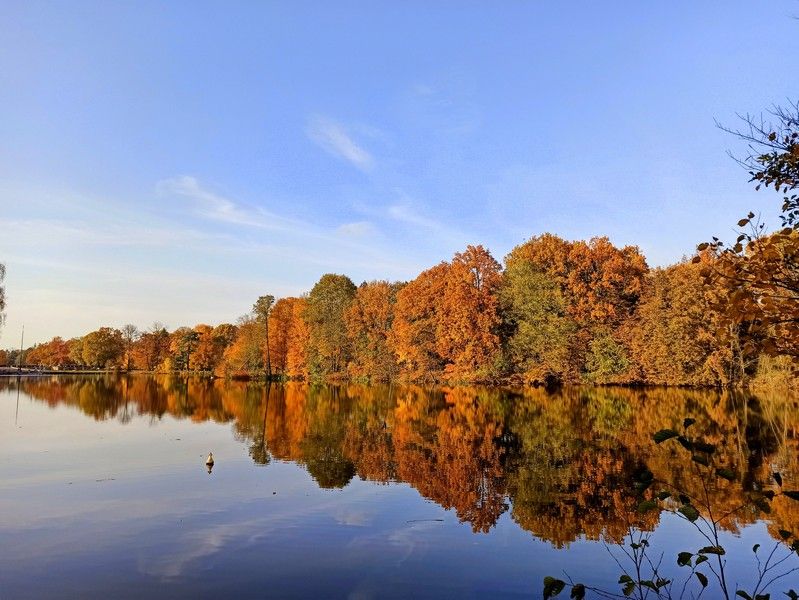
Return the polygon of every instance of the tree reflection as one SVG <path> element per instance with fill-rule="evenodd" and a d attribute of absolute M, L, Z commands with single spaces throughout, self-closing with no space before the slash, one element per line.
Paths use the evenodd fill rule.
<path fill-rule="evenodd" d="M 645 470 L 692 493 L 699 493 L 691 465 L 676 459 L 676 454 L 651 444 L 652 431 L 676 427 L 690 414 L 708 442 L 719 445 L 719 458 L 742 474 L 743 487 L 720 482 L 707 492 L 721 515 L 741 504 L 743 492 L 772 486 L 771 473 L 777 469 L 794 488 L 799 487 L 799 408 L 795 399 L 667 388 L 567 388 L 551 393 L 536 388 L 513 389 L 466 387 L 438 388 L 350 385 L 262 384 L 194 378 L 131 376 L 63 377 L 0 380 L 0 390 L 18 390 L 50 406 L 68 405 L 97 420 L 116 419 L 123 423 L 139 418 L 158 420 L 166 417 L 233 424 L 235 436 L 245 444 L 254 463 L 267 466 L 274 460 L 291 461 L 304 467 L 321 488 L 342 488 L 356 476 L 379 483 L 408 482 L 422 495 L 451 510 L 476 532 L 488 532 L 505 512 L 522 528 L 560 548 L 581 537 L 619 541 L 632 526 L 649 532 L 659 523 L 658 511 L 639 514 L 634 489 L 638 476 Z M 776 498 L 770 514 L 732 513 L 721 525 L 730 532 L 763 517 L 776 539 L 781 529 L 799 531 L 799 504 Z"/>

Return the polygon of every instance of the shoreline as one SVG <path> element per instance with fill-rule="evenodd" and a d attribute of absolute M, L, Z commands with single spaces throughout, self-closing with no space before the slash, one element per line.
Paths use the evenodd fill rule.
<path fill-rule="evenodd" d="M 352 384 L 373 385 L 420 385 L 425 387 L 434 386 L 472 386 L 492 388 L 542 388 L 554 391 L 560 388 L 581 387 L 608 388 L 634 388 L 643 389 L 674 388 L 687 390 L 712 390 L 755 394 L 773 392 L 797 395 L 799 391 L 791 386 L 777 386 L 778 389 L 765 389 L 761 386 L 751 385 L 744 387 L 728 388 L 713 386 L 645 383 L 641 382 L 631 383 L 611 383 L 569 382 L 550 387 L 517 381 L 412 381 L 408 380 L 372 381 L 355 378 L 338 378 L 326 380 L 314 380 L 283 378 L 276 378 L 268 380 L 264 377 L 223 377 L 207 372 L 193 372 L 183 371 L 167 372 L 136 370 L 130 371 L 111 369 L 56 370 L 50 369 L 18 369 L 14 367 L 0 367 L 0 379 L 49 377 L 58 376 L 168 376 L 202 378 L 210 380 L 233 381 L 266 384 L 281 384 L 289 382 L 302 382 L 312 385 L 348 385 Z"/>

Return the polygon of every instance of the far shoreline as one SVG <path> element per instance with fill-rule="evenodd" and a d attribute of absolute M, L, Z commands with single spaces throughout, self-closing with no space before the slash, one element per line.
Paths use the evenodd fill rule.
<path fill-rule="evenodd" d="M 230 381 L 265 384 L 283 384 L 293 382 L 315 385 L 398 385 L 407 386 L 418 385 L 426 387 L 448 387 L 521 388 L 532 388 L 545 389 L 553 392 L 561 388 L 587 387 L 594 388 L 660 389 L 706 390 L 725 391 L 754 394 L 773 392 L 784 394 L 795 394 L 799 391 L 790 386 L 754 386 L 733 388 L 718 386 L 653 384 L 644 382 L 624 383 L 566 382 L 551 386 L 546 386 L 529 382 L 511 381 L 410 381 L 406 380 L 372 381 L 354 378 L 310 379 L 311 380 L 280 377 L 268 379 L 264 376 L 238 376 L 224 377 L 208 372 L 186 371 L 158 371 L 111 369 L 81 369 L 71 370 L 0 367 L 0 379 L 64 376 L 166 376 L 199 378 L 214 381 Z"/>

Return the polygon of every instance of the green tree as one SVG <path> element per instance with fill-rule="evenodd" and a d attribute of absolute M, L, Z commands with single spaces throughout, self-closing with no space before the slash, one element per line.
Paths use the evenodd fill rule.
<path fill-rule="evenodd" d="M 630 365 L 624 346 L 615 339 L 609 331 L 601 331 L 593 338 L 590 344 L 586 362 L 586 375 L 589 380 L 596 383 L 619 383 L 625 381 L 624 376 Z"/>
<path fill-rule="evenodd" d="M 309 348 L 308 356 L 310 372 L 317 377 L 339 373 L 346 367 L 349 356 L 349 341 L 344 315 L 355 295 L 357 288 L 349 278 L 343 275 L 326 274 L 315 284 L 308 297 L 305 317 L 309 327 Z"/>
<path fill-rule="evenodd" d="M 550 276 L 538 270 L 531 262 L 517 260 L 506 269 L 500 296 L 507 339 L 507 352 L 513 369 L 527 381 L 546 383 L 562 380 L 569 367 L 569 339 L 576 327 L 566 313 L 566 302 L 558 285 Z"/>
<path fill-rule="evenodd" d="M 713 365 L 719 363 L 721 341 L 714 331 L 715 314 L 708 300 L 701 271 L 703 264 L 695 264 L 686 260 L 674 265 L 653 270 L 650 274 L 645 291 L 635 313 L 634 322 L 627 335 L 630 341 L 631 357 L 642 380 L 649 384 L 712 385 L 725 383 L 713 369 Z M 707 264 L 714 259 L 707 252 L 699 258 Z"/>

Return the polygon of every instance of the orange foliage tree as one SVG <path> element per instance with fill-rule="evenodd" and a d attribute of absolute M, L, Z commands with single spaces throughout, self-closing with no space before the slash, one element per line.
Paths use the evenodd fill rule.
<path fill-rule="evenodd" d="M 468 246 L 465 252 L 456 254 L 451 263 L 444 262 L 424 272 L 398 292 L 392 339 L 397 356 L 405 374 L 411 378 L 438 378 L 443 376 L 464 380 L 484 378 L 490 374 L 494 358 L 500 347 L 498 290 L 501 279 L 501 266 L 482 246 Z"/>
<path fill-rule="evenodd" d="M 390 337 L 390 333 L 394 317 L 394 307 L 400 284 L 392 284 L 386 281 L 363 282 L 358 288 L 351 304 L 345 313 L 344 318 L 351 344 L 352 358 L 349 367 L 350 373 L 356 377 L 370 377 L 376 380 L 389 380 L 397 375 L 398 367 Z"/>
<path fill-rule="evenodd" d="M 437 317 L 438 303 L 443 295 L 447 275 L 450 267 L 449 263 L 443 262 L 421 273 L 398 292 L 394 319 L 391 332 L 391 341 L 404 374 L 412 379 L 432 378 L 443 372 L 445 361 L 437 346 L 438 332 L 438 321 Z"/>
<path fill-rule="evenodd" d="M 304 357 L 307 340 L 307 332 L 305 323 L 301 316 L 305 303 L 304 299 L 295 297 L 286 297 L 278 300 L 270 311 L 269 320 L 270 337 L 269 342 L 273 372 L 284 377 L 299 377 L 305 374 L 305 361 Z"/>
<path fill-rule="evenodd" d="M 583 241 L 569 242 L 550 234 L 544 234 L 516 247 L 506 258 L 507 269 L 526 263 L 536 271 L 544 274 L 557 284 L 566 304 L 565 311 L 577 326 L 569 340 L 568 379 L 579 379 L 581 375 L 602 382 L 613 381 L 625 376 L 629 365 L 626 349 L 619 333 L 621 325 L 632 317 L 644 288 L 648 266 L 637 247 L 616 248 L 606 237 L 594 238 L 587 242 Z"/>

